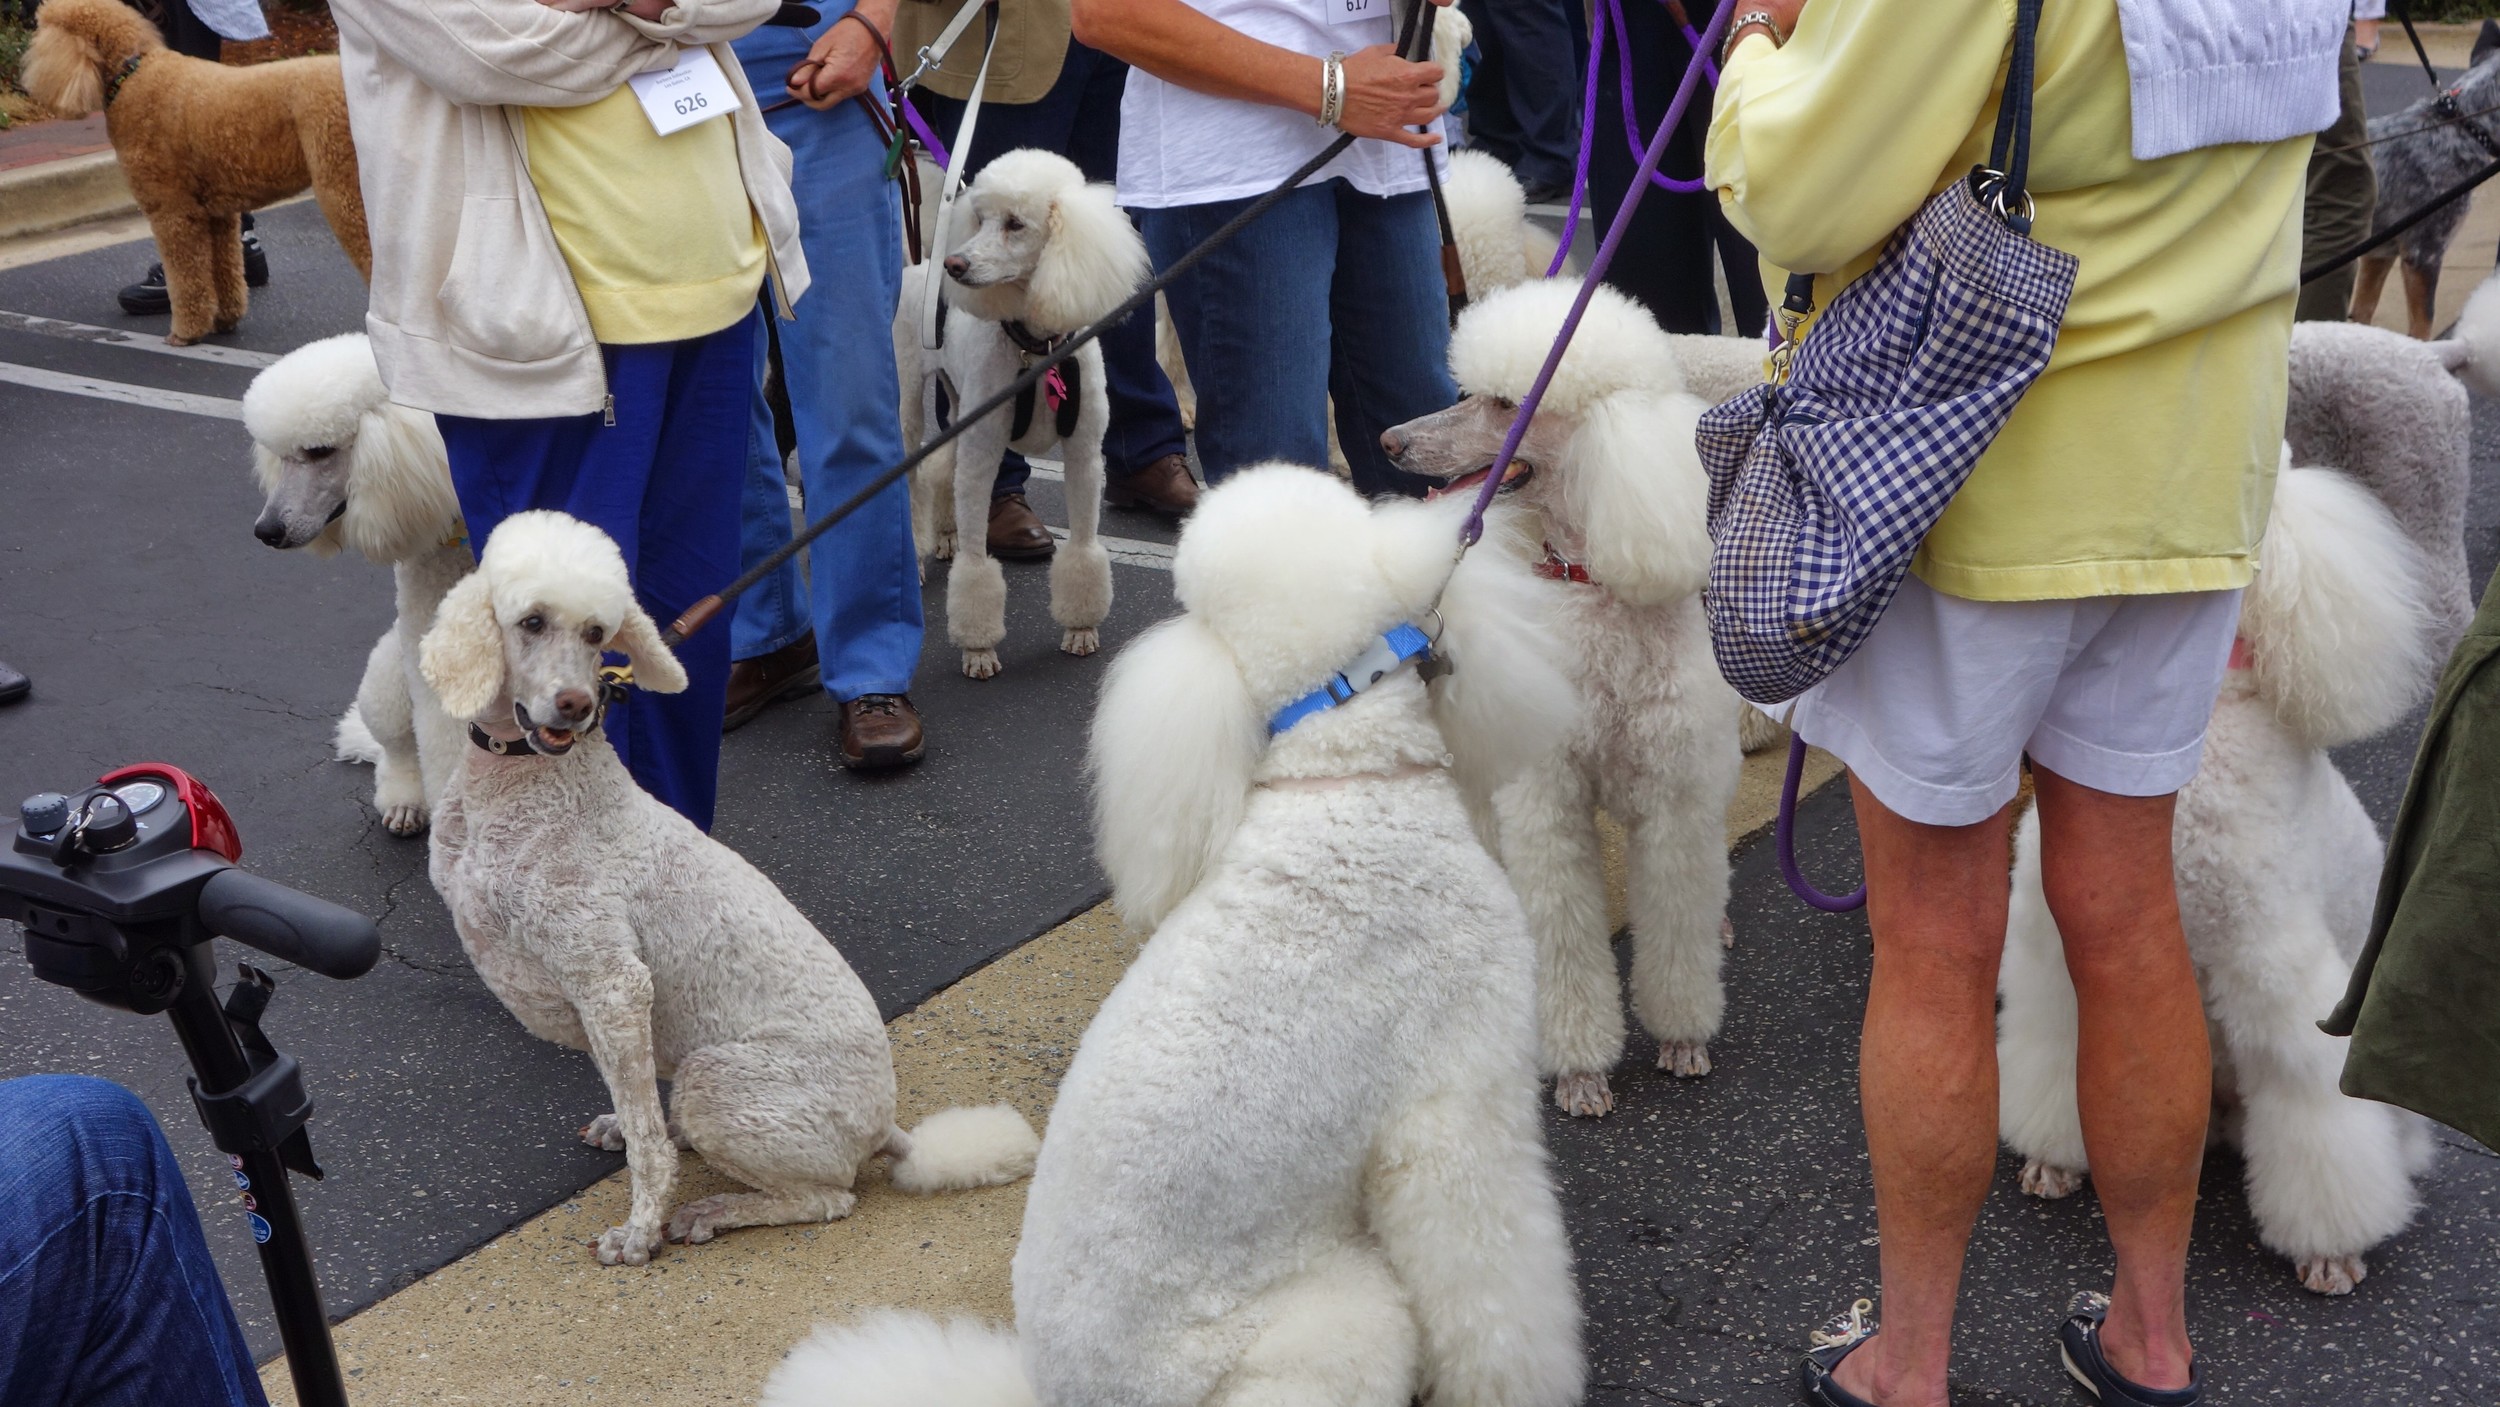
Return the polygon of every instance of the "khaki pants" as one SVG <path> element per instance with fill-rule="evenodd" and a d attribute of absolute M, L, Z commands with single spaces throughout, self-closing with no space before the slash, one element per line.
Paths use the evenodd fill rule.
<path fill-rule="evenodd" d="M 2357 56 L 2348 31 L 2340 64 L 2341 112 L 2335 124 L 2319 135 L 2307 172 L 2303 264 L 2311 265 L 2350 249 L 2369 237 L 2378 200 L 2375 175 L 2365 148 L 2366 126 Z M 2345 320 L 2349 315 L 2358 265 L 2348 266 L 2301 289 L 2295 314 L 2297 320 Z"/>

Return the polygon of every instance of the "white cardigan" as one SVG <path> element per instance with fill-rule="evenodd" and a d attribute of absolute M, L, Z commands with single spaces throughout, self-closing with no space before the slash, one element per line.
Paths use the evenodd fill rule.
<path fill-rule="evenodd" d="M 2338 64 L 2353 0 L 2117 0 L 2131 87 L 2133 157 L 2144 161 L 2208 146 L 2245 142 L 2267 143 L 2324 130 L 2339 113 Z"/>

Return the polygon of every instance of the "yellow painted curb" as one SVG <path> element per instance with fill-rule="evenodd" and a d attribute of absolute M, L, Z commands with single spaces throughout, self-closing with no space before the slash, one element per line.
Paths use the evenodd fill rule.
<path fill-rule="evenodd" d="M 621 1172 L 337 1326 L 335 1336 L 357 1405 L 648 1403 L 655 1407 L 752 1404 L 765 1375 L 815 1323 L 886 1305 L 1011 1318 L 1008 1271 L 1025 1203 L 1023 1185 L 917 1198 L 897 1193 L 878 1175 L 863 1180 L 858 1207 L 847 1220 L 815 1227 L 744 1230 L 700 1247 L 672 1246 L 645 1269 L 602 1268 L 586 1246 L 627 1211 L 627 1177 Z M 1134 955 L 1138 944 L 1104 905 L 1084 913 L 980 970 L 889 1025 L 905 1122 L 947 1105 L 1007 1101 L 1041 1125 L 1081 1033 Z M 1728 827 L 1730 844 L 1772 819 L 1785 748 L 1749 757 Z M 735 1187 L 687 1156 L 681 1196 L 691 1198 Z M 262 1369 L 272 1403 L 293 1407 L 283 1359 Z M 1810 757 L 1808 788 L 1827 782 L 1838 766 L 1818 751 Z M 1620 896 L 1621 850 L 1610 830 L 1609 881 Z"/>

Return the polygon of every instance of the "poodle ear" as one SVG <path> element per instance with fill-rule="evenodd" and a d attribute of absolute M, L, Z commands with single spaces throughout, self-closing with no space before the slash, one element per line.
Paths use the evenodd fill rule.
<path fill-rule="evenodd" d="M 1443 632 L 1437 647 L 1452 669 L 1432 684 L 1432 704 L 1462 784 L 1471 796 L 1488 796 L 1528 767 L 1547 764 L 1566 747 L 1580 712 L 1579 695 L 1556 604 L 1559 593 L 1543 590 L 1526 561 L 1536 551 L 1519 512 L 1502 506 L 1489 517 L 1485 538 L 1461 560 L 1442 598 Z"/>
<path fill-rule="evenodd" d="M 25 53 L 20 76 L 24 88 L 37 105 L 52 116 L 75 119 L 96 112 L 104 106 L 103 60 L 90 38 L 62 23 L 44 24 L 38 12 L 36 29 Z"/>
<path fill-rule="evenodd" d="M 446 452 L 433 416 L 384 401 L 361 416 L 353 447 L 348 511 L 332 525 L 333 533 L 344 531 L 346 544 L 373 561 L 399 561 L 431 548 L 458 530 L 462 513 L 449 475 Z"/>
<path fill-rule="evenodd" d="M 1071 184 L 1054 195 L 1048 219 L 1048 237 L 1027 288 L 1026 320 L 1051 331 L 1072 330 L 1094 321 L 1119 304 L 1147 274 L 1148 260 L 1141 236 L 1116 204 L 1113 187 L 1105 184 Z"/>
<path fill-rule="evenodd" d="M 2424 695 L 2431 681 L 2430 623 L 2434 616 L 2428 573 L 2419 550 L 2375 497 L 2344 475 L 2320 468 L 2286 468 L 2278 475 L 2269 526 L 2261 547 L 2258 574 L 2243 596 L 2240 635 L 2249 645 L 2258 686 L 2284 724 L 2315 747 L 2330 747 L 2368 736 L 2395 724 Z"/>
<path fill-rule="evenodd" d="M 680 693 L 688 687 L 689 681 L 681 663 L 661 640 L 659 629 L 649 615 L 637 604 L 628 603 L 623 619 L 610 643 L 611 648 L 626 655 L 633 667 L 635 687 L 658 693 Z"/>
<path fill-rule="evenodd" d="M 494 613 L 488 579 L 483 571 L 473 571 L 452 587 L 439 603 L 434 622 L 419 644 L 420 672 L 449 714 L 458 719 L 473 719 L 484 712 L 503 690 L 505 666 L 501 627 Z"/>
<path fill-rule="evenodd" d="M 1711 548 L 1706 526 L 1706 474 L 1692 445 L 1701 405 L 1691 397 L 1630 391 L 1599 399 L 1583 410 L 1565 455 L 1564 481 L 1583 532 L 1586 563 L 1593 577 L 1620 599 L 1652 605 L 1696 593 L 1706 584 Z"/>
<path fill-rule="evenodd" d="M 1192 891 L 1228 843 L 1246 808 L 1255 768 L 1266 741 L 1265 724 L 1227 647 L 1195 617 L 1181 616 L 1152 628 L 1120 652 L 1107 674 L 1091 732 L 1087 765 L 1093 781 L 1095 830 L 1099 860 L 1112 880 L 1115 904 L 1130 926 L 1149 932 Z"/>
<path fill-rule="evenodd" d="M 1419 616 L 1441 598 L 1459 558 L 1459 531 L 1472 504 L 1473 492 L 1447 494 L 1432 500 L 1384 499 L 1372 507 L 1373 558 L 1400 610 Z"/>

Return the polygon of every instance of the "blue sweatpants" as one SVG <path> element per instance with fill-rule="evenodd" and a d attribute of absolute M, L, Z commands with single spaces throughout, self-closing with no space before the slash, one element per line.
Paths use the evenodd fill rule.
<path fill-rule="evenodd" d="M 778 326 L 806 505 L 811 516 L 827 513 L 902 458 L 897 366 L 890 334 L 902 273 L 899 189 L 883 172 L 884 148 L 863 111 L 848 103 L 822 113 L 797 104 L 766 115 L 769 128 L 791 148 L 801 239 L 814 278 L 792 321 Z M 791 644 L 814 625 L 823 687 L 835 700 L 908 692 L 923 646 L 923 616 L 907 481 L 897 481 L 810 545 L 805 584 L 796 561 L 754 585 L 736 604 L 731 657 L 750 660 Z M 788 541 L 792 532 L 781 462 L 759 379 L 751 402 L 741 522 L 744 560 L 750 565 Z M 734 44 L 754 91 L 769 105 L 783 89 L 787 74 L 844 6 L 835 4 L 817 28 L 761 27 Z"/>
<path fill-rule="evenodd" d="M 620 547 L 642 606 L 663 628 L 690 604 L 725 585 L 740 572 L 740 501 L 746 476 L 761 310 L 719 332 L 682 342 L 602 347 L 616 423 L 608 426 L 600 413 L 549 419 L 493 420 L 437 415 L 472 546 L 479 551 L 505 516 L 528 509 L 558 509 L 603 529 Z M 674 696 L 635 689 L 605 717 L 605 731 L 625 764 L 645 789 L 707 831 L 714 816 L 731 631 L 717 623 L 678 647 L 690 687 Z"/>
<path fill-rule="evenodd" d="M 267 1407 L 260 1381 L 175 1157 L 149 1111 L 133 1094 L 108 1082 L 83 1076 L 34 1076 L 0 1083 L 0 1402 L 12 1407 Z"/>

